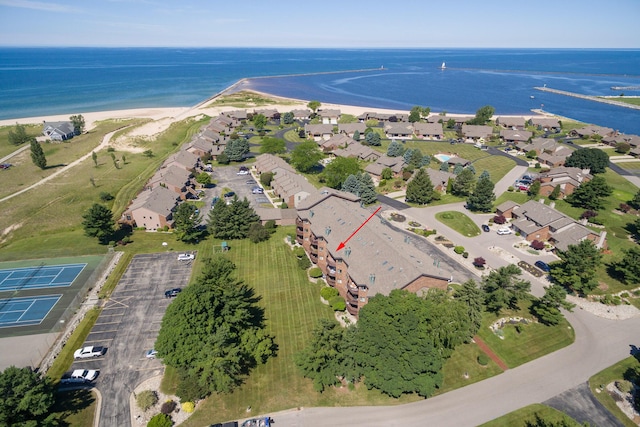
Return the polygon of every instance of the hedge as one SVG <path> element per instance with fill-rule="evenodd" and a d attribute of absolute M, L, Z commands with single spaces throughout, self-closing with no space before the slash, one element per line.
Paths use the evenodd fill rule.
<path fill-rule="evenodd" d="M 319 278 L 323 276 L 322 270 L 320 268 L 316 267 L 315 267 L 309 270 L 309 276 L 313 278 Z"/>
<path fill-rule="evenodd" d="M 321 289 L 320 293 L 322 298 L 328 301 L 335 297 L 339 295 L 339 291 L 336 289 L 332 287 L 325 287 Z"/>

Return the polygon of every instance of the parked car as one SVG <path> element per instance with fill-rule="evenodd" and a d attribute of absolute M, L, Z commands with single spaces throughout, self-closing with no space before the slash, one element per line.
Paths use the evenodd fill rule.
<path fill-rule="evenodd" d="M 225 199 L 226 198 L 230 198 L 234 196 L 235 194 L 235 192 L 231 191 L 224 194 Z"/>
<path fill-rule="evenodd" d="M 252 193 L 255 194 L 263 194 L 264 192 L 264 190 L 260 187 L 255 187 L 252 189 Z"/>
<path fill-rule="evenodd" d="M 507 235 L 512 234 L 512 230 L 506 227 L 502 227 L 498 229 L 497 232 L 498 235 Z"/>
<path fill-rule="evenodd" d="M 484 232 L 488 232 L 490 231 L 490 227 L 486 224 L 482 224 L 482 226 L 481 227 Z"/>
<path fill-rule="evenodd" d="M 105 354 L 106 348 L 99 346 L 87 346 L 82 348 L 78 349 L 74 352 L 74 359 L 84 358 L 99 357 Z"/>
<path fill-rule="evenodd" d="M 87 383 L 92 381 L 96 379 L 98 375 L 99 371 L 94 370 L 76 369 L 68 376 L 63 377 L 60 381 L 63 384 L 78 384 Z"/>
<path fill-rule="evenodd" d="M 246 183 L 248 185 L 255 185 L 256 183 L 256 181 L 252 180 L 247 180 Z"/>
<path fill-rule="evenodd" d="M 215 205 L 219 199 L 219 197 L 214 197 L 212 200 L 211 205 L 212 207 L 215 206 Z"/>
<path fill-rule="evenodd" d="M 249 419 L 242 423 L 242 427 L 270 427 L 272 422 L 271 418 L 269 417 L 263 417 L 259 418 Z"/>
<path fill-rule="evenodd" d="M 241 170 L 237 172 L 237 175 L 249 175 L 250 172 L 247 170 Z"/>
<path fill-rule="evenodd" d="M 529 186 L 525 185 L 519 185 L 518 188 L 520 191 L 527 191 L 529 190 Z"/>
<path fill-rule="evenodd" d="M 194 254 L 184 253 L 183 254 L 179 254 L 177 259 L 180 261 L 187 261 L 196 259 Z"/>
<path fill-rule="evenodd" d="M 148 359 L 155 359 L 157 354 L 157 351 L 154 349 L 150 349 L 145 352 L 145 357 Z"/>
<path fill-rule="evenodd" d="M 165 298 L 170 298 L 175 297 L 183 290 L 180 288 L 174 288 L 166 291 L 165 292 Z"/>
<path fill-rule="evenodd" d="M 535 262 L 535 266 L 539 268 L 541 270 L 548 273 L 549 271 L 550 273 L 550 266 L 546 263 L 540 260 Z"/>

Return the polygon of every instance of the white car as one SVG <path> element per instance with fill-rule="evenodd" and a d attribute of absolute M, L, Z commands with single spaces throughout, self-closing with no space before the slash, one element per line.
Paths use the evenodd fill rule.
<path fill-rule="evenodd" d="M 184 261 L 193 260 L 195 259 L 195 255 L 191 254 L 183 253 L 185 254 L 179 254 L 177 259 L 180 261 Z"/>
<path fill-rule="evenodd" d="M 95 357 L 99 357 L 105 354 L 106 350 L 103 346 L 87 346 L 79 349 L 74 352 L 74 359 L 78 359 Z"/>
<path fill-rule="evenodd" d="M 237 172 L 237 175 L 248 175 L 251 173 L 247 170 L 241 170 Z"/>
<path fill-rule="evenodd" d="M 155 349 L 151 349 L 147 351 L 146 350 L 145 356 L 146 358 L 151 359 L 155 359 L 157 354 L 157 352 Z"/>
<path fill-rule="evenodd" d="M 79 370 L 74 370 L 70 376 L 61 379 L 61 383 L 65 384 L 84 383 L 90 382 L 96 379 L 99 371 L 95 370 L 91 370 L 77 369 Z"/>
<path fill-rule="evenodd" d="M 506 227 L 502 227 L 498 229 L 497 232 L 498 235 L 507 235 L 512 234 L 512 230 Z"/>

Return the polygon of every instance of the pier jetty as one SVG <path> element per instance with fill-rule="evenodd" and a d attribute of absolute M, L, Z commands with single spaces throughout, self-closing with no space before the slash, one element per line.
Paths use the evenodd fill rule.
<path fill-rule="evenodd" d="M 547 87 L 535 87 L 533 88 L 540 91 L 547 92 L 567 96 L 588 100 L 603 103 L 622 107 L 631 109 L 640 110 L 640 106 L 605 98 L 577 93 L 555 89 Z"/>

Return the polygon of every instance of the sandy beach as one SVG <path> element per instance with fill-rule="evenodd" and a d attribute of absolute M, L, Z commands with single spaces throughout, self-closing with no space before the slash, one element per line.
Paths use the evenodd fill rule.
<path fill-rule="evenodd" d="M 229 92 L 230 88 L 192 107 L 147 108 L 116 110 L 93 112 L 80 112 L 85 119 L 88 132 L 95 127 L 97 122 L 113 119 L 124 120 L 138 118 L 149 118 L 150 122 L 131 131 L 127 137 L 149 138 L 164 131 L 173 123 L 191 117 L 196 117 L 203 114 L 214 117 L 225 111 L 237 110 L 237 107 L 224 106 L 216 107 L 206 107 L 216 99 L 223 96 Z M 274 95 L 249 89 L 243 88 L 244 92 L 252 92 L 263 97 L 274 99 L 274 104 L 266 106 L 255 106 L 247 105 L 244 109 L 248 110 L 266 108 L 273 108 L 282 113 L 294 109 L 305 109 L 309 100 L 303 100 L 279 97 Z M 375 112 L 389 114 L 409 113 L 407 110 L 395 110 L 372 107 L 367 107 L 326 103 L 322 103 L 321 109 L 338 109 L 342 113 L 357 116 L 367 112 Z M 17 123 L 24 124 L 37 124 L 46 122 L 65 121 L 70 119 L 68 114 L 0 120 L 0 126 L 11 126 Z M 447 114 L 448 117 L 456 117 L 456 114 Z M 517 116 L 528 118 L 532 116 L 524 116 Z"/>

